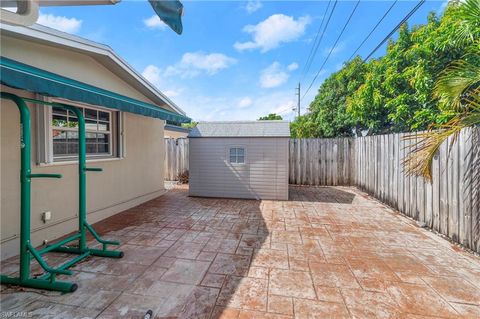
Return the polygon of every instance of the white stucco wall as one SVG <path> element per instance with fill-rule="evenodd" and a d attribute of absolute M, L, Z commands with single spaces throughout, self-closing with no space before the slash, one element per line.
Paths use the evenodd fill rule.
<path fill-rule="evenodd" d="M 124 158 L 108 159 L 89 163 L 89 166 L 104 168 L 102 173 L 90 172 L 87 176 L 87 199 L 88 221 L 93 223 L 164 193 L 164 121 L 124 112 L 124 135 L 126 151 Z M 42 166 L 36 165 L 36 134 L 35 107 L 29 104 L 32 117 L 32 173 L 63 173 L 63 179 L 37 179 L 32 181 L 32 208 L 31 215 L 32 241 L 34 245 L 40 245 L 45 240 L 52 240 L 75 230 L 77 224 L 78 190 L 77 167 L 76 163 Z M 30 44 L 26 41 L 1 37 L 2 55 L 19 61 L 144 101 L 152 103 L 148 99 L 94 60 L 79 53 Z M 15 104 L 9 101 L 2 100 L 0 110 L 0 125 L 1 137 L 0 141 L 1 191 L 0 219 L 1 229 L 1 259 L 18 254 L 20 216 L 20 185 L 19 181 L 20 159 L 19 138 L 20 134 L 19 113 Z M 2 91 L 12 92 L 22 96 L 34 98 L 33 94 L 1 86 Z M 52 220 L 45 223 L 40 219 L 43 211 L 52 211 Z"/>

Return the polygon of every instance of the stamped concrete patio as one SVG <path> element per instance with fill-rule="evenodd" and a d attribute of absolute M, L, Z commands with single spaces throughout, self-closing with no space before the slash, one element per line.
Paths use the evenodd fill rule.
<path fill-rule="evenodd" d="M 2 315 L 19 313 L 36 318 L 141 318 L 150 308 L 158 318 L 480 318 L 480 258 L 465 252 L 434 234 L 417 226 L 414 222 L 396 213 L 354 188 L 330 187 L 291 187 L 289 202 L 192 198 L 188 197 L 186 188 L 177 187 L 163 196 L 98 223 L 94 226 L 107 237 L 122 240 L 125 257 L 120 260 L 91 258 L 73 268 L 74 276 L 67 278 L 79 283 L 76 293 L 63 295 L 54 292 L 2 287 L 1 308 Z M 13 273 L 18 267 L 15 259 L 2 263 L 2 273 Z M 59 263 L 66 259 L 64 255 L 49 255 L 49 263 Z M 40 272 L 38 266 L 33 266 L 36 272 Z"/>

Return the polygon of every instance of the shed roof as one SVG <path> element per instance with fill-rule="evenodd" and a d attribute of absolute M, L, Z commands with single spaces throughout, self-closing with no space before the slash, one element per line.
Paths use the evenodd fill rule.
<path fill-rule="evenodd" d="M 193 138 L 204 137 L 290 137 L 289 121 L 284 121 L 275 120 L 273 121 L 226 121 L 204 122 L 199 122 L 196 127 L 190 130 L 189 137 Z"/>
<path fill-rule="evenodd" d="M 184 127 L 176 125 L 169 124 L 165 124 L 164 129 L 170 131 L 174 131 L 178 132 L 187 133 L 189 132 L 189 128 Z"/>

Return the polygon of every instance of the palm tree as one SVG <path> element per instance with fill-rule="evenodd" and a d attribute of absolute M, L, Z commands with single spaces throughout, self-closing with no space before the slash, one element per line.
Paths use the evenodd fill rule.
<path fill-rule="evenodd" d="M 468 0 L 454 4 L 460 6 L 462 18 L 457 22 L 455 43 L 468 45 L 467 53 L 460 59 L 453 62 L 440 74 L 435 86 L 434 95 L 439 101 L 441 108 L 454 112 L 453 118 L 445 124 L 433 124 L 427 132 L 408 135 L 405 139 L 410 140 L 417 140 L 410 147 L 409 154 L 405 157 L 403 162 L 407 175 L 423 176 L 428 181 L 432 181 L 432 173 L 431 169 L 433 158 L 442 143 L 452 136 L 452 144 L 456 141 L 462 129 L 480 125 L 480 0 Z"/>

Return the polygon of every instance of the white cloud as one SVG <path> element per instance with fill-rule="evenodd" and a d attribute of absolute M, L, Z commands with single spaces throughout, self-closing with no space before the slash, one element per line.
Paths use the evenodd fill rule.
<path fill-rule="evenodd" d="M 294 95 L 291 90 L 286 90 L 282 91 L 277 91 L 270 93 L 258 96 L 254 101 L 254 108 L 258 109 L 257 114 L 259 115 L 255 118 L 265 115 L 272 113 L 280 114 L 285 119 L 287 119 L 289 115 L 293 114 L 292 109 L 296 104 L 296 99 Z"/>
<path fill-rule="evenodd" d="M 287 68 L 289 71 L 293 71 L 297 69 L 298 69 L 299 66 L 298 63 L 294 62 L 290 64 L 287 67 Z"/>
<path fill-rule="evenodd" d="M 256 25 L 248 25 L 244 27 L 243 31 L 252 35 L 252 41 L 242 42 L 235 42 L 234 47 L 239 51 L 256 49 L 260 49 L 262 52 L 266 52 L 279 46 L 280 44 L 294 41 L 304 34 L 306 26 L 311 22 L 311 18 L 308 16 L 301 17 L 296 20 L 293 17 L 281 14 L 274 14 Z"/>
<path fill-rule="evenodd" d="M 178 97 L 184 91 L 183 88 L 171 88 L 171 84 L 169 80 L 167 86 L 167 82 L 162 77 L 162 70 L 154 65 L 149 65 L 142 71 L 142 76 L 161 91 L 165 95 L 170 98 Z"/>
<path fill-rule="evenodd" d="M 172 99 L 181 95 L 184 90 L 181 88 L 178 89 L 174 89 L 162 91 L 162 93 L 166 95 L 168 98 Z"/>
<path fill-rule="evenodd" d="M 327 56 L 332 49 L 332 53 L 330 54 L 337 54 L 343 51 L 346 47 L 346 43 L 344 42 L 339 42 L 335 47 L 331 46 L 325 49 L 324 50 L 324 55 Z"/>
<path fill-rule="evenodd" d="M 165 76 L 179 75 L 183 78 L 191 78 L 197 76 L 203 72 L 209 75 L 213 75 L 219 72 L 220 70 L 228 68 L 237 62 L 237 60 L 220 53 L 216 53 L 206 54 L 202 52 L 188 52 L 183 55 L 181 60 L 174 65 L 166 68 Z"/>
<path fill-rule="evenodd" d="M 263 88 L 270 88 L 277 87 L 281 85 L 287 81 L 289 77 L 289 74 L 285 72 L 281 69 L 281 65 L 276 61 L 269 66 L 261 71 L 260 80 L 260 86 Z"/>
<path fill-rule="evenodd" d="M 290 75 L 288 71 L 291 71 L 295 69 L 295 66 L 298 67 L 298 65 L 294 65 L 290 65 L 285 69 L 279 62 L 274 62 L 266 68 L 260 72 L 260 86 L 263 88 L 272 88 L 277 87 L 287 82 Z"/>
<path fill-rule="evenodd" d="M 292 99 L 288 99 L 284 101 L 279 101 L 278 105 L 274 109 L 272 113 L 279 114 L 277 115 L 285 116 L 291 113 L 295 105 L 295 101 Z"/>
<path fill-rule="evenodd" d="M 143 20 L 144 25 L 149 28 L 152 29 L 165 30 L 167 26 L 157 15 L 152 15 L 150 18 L 146 19 Z"/>
<path fill-rule="evenodd" d="M 52 14 L 43 14 L 41 12 L 36 23 L 71 34 L 77 33 L 80 29 L 82 24 L 82 20 L 79 20 L 75 18 L 69 18 L 62 16 L 56 16 Z"/>
<path fill-rule="evenodd" d="M 237 107 L 236 103 L 245 97 L 227 95 L 207 96 L 200 93 L 195 93 L 190 90 L 186 90 L 186 92 L 174 100 L 187 114 L 190 117 L 197 121 L 228 120 L 255 120 L 262 116 L 272 113 L 276 113 L 282 115 L 284 119 L 290 119 L 294 117 L 294 113 L 292 112 L 292 108 L 296 103 L 296 99 L 291 90 L 283 90 L 264 93 L 260 93 L 255 96 L 250 96 L 252 103 L 249 107 L 243 108 Z"/>
<path fill-rule="evenodd" d="M 148 65 L 144 70 L 142 73 L 142 76 L 155 86 L 159 87 L 161 83 L 161 71 L 157 66 L 153 65 Z"/>
<path fill-rule="evenodd" d="M 250 14 L 254 12 L 255 12 L 260 9 L 263 5 L 260 0 L 251 0 L 247 1 L 245 8 L 246 11 Z"/>
<path fill-rule="evenodd" d="M 252 105 L 253 102 L 251 98 L 249 97 L 245 97 L 241 99 L 240 99 L 237 105 L 240 108 L 246 108 Z"/>

